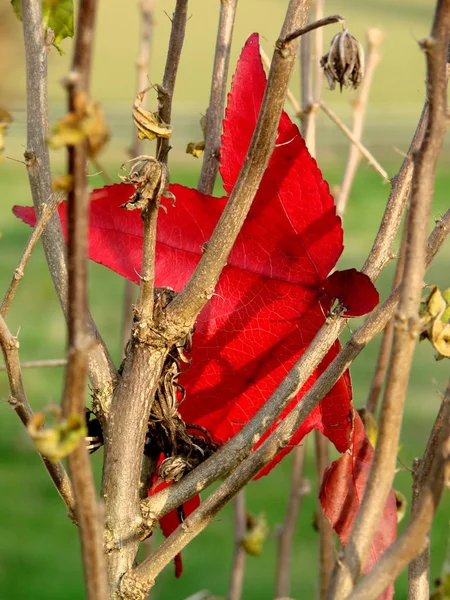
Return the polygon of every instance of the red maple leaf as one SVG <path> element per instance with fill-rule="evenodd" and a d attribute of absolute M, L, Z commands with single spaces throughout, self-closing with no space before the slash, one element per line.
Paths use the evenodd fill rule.
<path fill-rule="evenodd" d="M 298 131 L 285 112 L 280 121 L 276 145 L 249 214 L 230 254 L 213 296 L 198 317 L 195 328 L 191 368 L 179 378 L 187 393 L 179 410 L 186 423 L 207 427 L 216 443 L 225 443 L 256 413 L 305 350 L 324 321 L 334 298 L 343 301 L 348 316 L 362 315 L 378 303 L 378 294 L 368 278 L 353 269 L 328 276 L 341 254 L 343 233 L 329 189 Z M 180 185 L 171 185 L 169 189 L 176 197 L 176 206 L 159 212 L 156 252 L 156 285 L 181 290 L 192 274 L 219 218 L 227 199 L 210 197 Z M 142 260 L 142 221 L 137 211 L 126 211 L 120 208 L 135 190 L 131 185 L 119 184 L 94 191 L 91 196 L 90 212 L 89 257 L 137 283 Z M 231 192 L 245 157 L 256 122 L 266 83 L 259 51 L 258 35 L 254 34 L 248 40 L 241 55 L 228 100 L 221 151 L 221 173 L 226 193 Z M 349 375 L 345 374 L 296 432 L 291 442 L 264 471 L 265 474 L 313 428 L 319 428 L 343 453 L 349 448 L 352 425 L 351 389 Z M 287 414 L 335 356 L 340 347 L 337 342 L 282 415 Z M 15 206 L 14 213 L 30 224 L 35 223 L 34 210 Z M 58 210 L 66 232 L 66 207 L 63 203 Z"/>
<path fill-rule="evenodd" d="M 343 544 L 347 543 L 357 513 L 361 503 L 372 463 L 374 451 L 366 435 L 363 423 L 355 410 L 351 452 L 345 453 L 327 469 L 324 475 L 319 497 L 324 512 Z M 397 530 L 397 516 L 395 495 L 391 490 L 385 506 L 380 526 L 377 531 L 372 542 L 369 556 L 364 570 L 365 574 L 372 569 L 386 549 L 395 541 Z M 390 600 L 395 592 L 392 584 L 384 592 L 378 600 Z"/>

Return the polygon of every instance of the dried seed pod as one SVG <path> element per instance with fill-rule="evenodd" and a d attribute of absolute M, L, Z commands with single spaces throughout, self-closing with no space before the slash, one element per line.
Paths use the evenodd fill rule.
<path fill-rule="evenodd" d="M 328 54 L 322 57 L 320 62 L 328 81 L 331 90 L 334 90 L 337 81 L 340 85 L 341 92 L 343 86 L 348 88 L 355 89 L 360 85 L 364 74 L 364 53 L 361 45 L 356 38 L 346 29 L 333 37 Z"/>

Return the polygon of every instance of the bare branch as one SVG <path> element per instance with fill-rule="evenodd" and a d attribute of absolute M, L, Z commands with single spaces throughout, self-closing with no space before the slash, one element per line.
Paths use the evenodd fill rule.
<path fill-rule="evenodd" d="M 334 15 L 324 18 L 320 18 L 314 22 L 296 30 L 285 37 L 280 39 L 281 44 L 287 44 L 299 37 L 316 29 L 326 26 L 330 24 L 338 23 L 343 23 L 345 19 L 339 15 Z"/>
<path fill-rule="evenodd" d="M 33 412 L 28 402 L 22 380 L 19 355 L 18 349 L 19 343 L 16 337 L 12 336 L 2 316 L 0 314 L 0 343 L 3 353 L 6 368 L 8 376 L 11 394 L 10 403 L 19 417 L 23 424 L 27 427 L 33 416 Z M 69 512 L 69 516 L 73 519 L 75 518 L 75 501 L 70 480 L 61 462 L 52 462 L 40 453 L 40 456 L 46 468 Z"/>
<path fill-rule="evenodd" d="M 183 290 L 167 307 L 167 318 L 172 321 L 175 329 L 190 327 L 201 310 L 213 293 L 220 274 L 250 208 L 275 144 L 278 125 L 296 55 L 296 45 L 277 43 L 265 92 L 256 127 L 242 168 L 226 206 L 202 256 L 191 278 Z M 280 37 L 282 41 L 289 33 L 292 26 L 298 23 L 303 25 L 309 1 L 291 0 Z"/>
<path fill-rule="evenodd" d="M 204 194 L 212 194 L 218 170 L 223 117 L 225 105 L 226 89 L 230 54 L 237 0 L 220 0 L 220 15 L 218 29 L 209 103 L 206 118 L 206 131 L 204 155 L 201 173 L 197 189 Z"/>
<path fill-rule="evenodd" d="M 324 513 L 321 504 L 317 500 L 317 519 L 320 539 L 319 550 L 320 554 L 319 585 L 319 596 L 320 600 L 324 600 L 329 582 L 334 563 L 335 556 L 334 545 L 334 533 L 331 525 Z M 329 440 L 320 432 L 316 429 L 314 433 L 315 439 L 316 463 L 317 482 L 319 490 L 326 468 L 330 465 L 329 450 Z"/>
<path fill-rule="evenodd" d="M 1 316 L 6 317 L 8 311 L 19 284 L 24 275 L 24 272 L 32 253 L 46 226 L 62 199 L 62 196 L 57 196 L 47 205 L 43 205 L 41 214 L 34 228 L 24 249 L 21 257 L 12 277 L 11 281 L 0 308 L 0 312 Z"/>
<path fill-rule="evenodd" d="M 302 445 L 298 445 L 292 452 L 292 470 L 290 488 L 287 506 L 285 516 L 278 539 L 277 563 L 275 593 L 275 598 L 289 597 L 293 543 L 302 499 L 304 495 L 310 492 L 310 486 L 303 476 L 303 471 L 305 455 L 305 441 Z"/>
<path fill-rule="evenodd" d="M 20 369 L 29 368 L 48 368 L 66 366 L 67 364 L 67 359 L 52 359 L 48 360 L 44 360 L 28 361 L 20 363 Z M 6 371 L 6 365 L 0 365 L 0 371 Z"/>
<path fill-rule="evenodd" d="M 447 121 L 446 80 L 446 66 L 448 39 L 450 27 L 450 0 L 438 0 L 431 36 L 422 46 L 426 52 L 428 77 L 427 84 L 427 95 L 429 103 L 429 116 L 426 134 L 420 149 L 414 158 L 415 162 L 410 209 L 406 232 L 407 238 L 404 273 L 401 288 L 399 305 L 396 312 L 394 340 L 388 374 L 374 459 L 361 508 L 356 518 L 349 541 L 344 550 L 343 559 L 336 566 L 333 581 L 329 591 L 329 597 L 338 600 L 347 596 L 351 591 L 365 563 L 373 536 L 378 525 L 394 474 L 398 447 L 399 436 L 411 363 L 419 329 L 419 317 L 418 312 L 426 260 L 426 238 L 433 194 L 436 165 L 445 135 Z"/>
<path fill-rule="evenodd" d="M 366 64 L 364 76 L 360 87 L 358 96 L 353 102 L 353 128 L 352 132 L 354 139 L 360 142 L 362 135 L 365 116 L 369 95 L 374 73 L 380 59 L 380 55 L 378 49 L 381 43 L 383 35 L 381 31 L 376 29 L 369 29 L 366 35 L 367 41 Z M 361 155 L 359 149 L 353 143 L 350 147 L 348 158 L 336 203 L 337 214 L 342 217 L 344 213 L 351 188 L 360 161 Z"/>
<path fill-rule="evenodd" d="M 447 390 L 420 467 L 421 488 L 415 509 L 407 528 L 394 544 L 384 553 L 380 560 L 367 576 L 361 579 L 356 585 L 352 593 L 348 596 L 348 600 L 375 600 L 407 565 L 410 561 L 416 557 L 427 544 L 427 537 L 446 482 L 450 476 L 450 386 Z M 423 594 L 417 595 L 414 586 L 410 585 L 408 596 L 412 600 L 429 598 L 429 591 L 428 586 Z"/>
<path fill-rule="evenodd" d="M 90 339 L 87 323 L 87 254 L 88 232 L 88 194 L 86 169 L 87 155 L 87 139 L 79 144 L 68 148 L 69 173 L 72 183 L 68 198 L 68 357 L 63 404 L 63 412 L 66 418 L 77 415 L 84 421 L 85 413 L 84 403 L 86 388 Z M 82 556 L 87 596 L 88 600 L 107 600 L 108 592 L 105 557 L 104 559 L 102 529 L 94 482 L 85 441 L 82 439 L 68 457 L 68 464 L 75 495 L 82 550 Z M 69 111 L 74 111 L 78 94 L 88 94 L 96 12 L 96 0 L 81 0 L 76 33 L 73 63 L 67 84 L 69 104 Z"/>
<path fill-rule="evenodd" d="M 345 134 L 355 147 L 367 161 L 369 165 L 373 167 L 377 173 L 381 176 L 384 182 L 388 182 L 389 178 L 387 173 L 383 167 L 377 161 L 366 147 L 362 145 L 360 141 L 333 111 L 324 102 L 320 102 L 320 107 L 327 115 L 341 130 Z"/>
<path fill-rule="evenodd" d="M 291 90 L 288 88 L 287 93 L 286 91 L 286 96 L 292 107 L 297 117 L 301 117 L 302 113 L 301 107 Z M 265 52 L 261 47 L 260 52 L 262 61 L 268 72 L 270 70 L 271 62 L 269 58 Z"/>
<path fill-rule="evenodd" d="M 228 600 L 240 600 L 242 596 L 242 591 L 245 572 L 246 558 L 246 551 L 242 545 L 242 541 L 246 533 L 246 519 L 245 492 L 243 488 L 236 496 L 233 503 L 234 517 L 234 550 L 228 597 Z"/>
<path fill-rule="evenodd" d="M 27 147 L 25 157 L 33 200 L 38 220 L 44 207 L 53 197 L 51 184 L 52 180 L 48 148 L 46 142 L 48 134 L 47 89 L 47 56 L 49 48 L 45 44 L 42 14 L 42 4 L 40 0 L 22 0 L 21 4 L 26 60 L 27 106 Z M 58 216 L 54 214 L 42 234 L 43 246 L 50 274 L 63 310 L 67 318 L 67 300 L 68 302 L 66 251 L 60 223 Z M 89 327 L 91 335 L 96 342 L 90 350 L 89 361 L 89 374 L 96 394 L 107 397 L 111 393 L 116 374 L 116 370 L 91 317 L 89 316 Z"/>

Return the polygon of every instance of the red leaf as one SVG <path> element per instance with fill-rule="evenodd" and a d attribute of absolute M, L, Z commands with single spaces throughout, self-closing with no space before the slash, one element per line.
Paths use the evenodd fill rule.
<path fill-rule="evenodd" d="M 323 510 L 339 537 L 342 543 L 346 544 L 349 539 L 354 520 L 360 507 L 373 459 L 374 451 L 366 435 L 363 424 L 358 414 L 354 411 L 354 424 L 351 449 L 334 462 L 325 472 L 320 492 L 320 500 Z M 385 506 L 382 518 L 372 543 L 369 557 L 364 572 L 370 571 L 387 548 L 395 541 L 397 532 L 397 522 L 396 503 L 394 494 L 391 490 Z M 390 600 L 393 596 L 394 589 L 391 585 L 381 596 L 379 600 Z"/>
<path fill-rule="evenodd" d="M 339 300 L 346 309 L 342 316 L 351 317 L 361 316 L 372 311 L 379 301 L 379 295 L 375 287 L 368 276 L 354 269 L 350 269 L 342 271 L 336 271 L 329 276 L 322 284 L 321 288 L 330 298 Z"/>

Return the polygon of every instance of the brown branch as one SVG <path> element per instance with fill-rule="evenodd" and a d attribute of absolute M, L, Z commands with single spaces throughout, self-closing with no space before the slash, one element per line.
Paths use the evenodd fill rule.
<path fill-rule="evenodd" d="M 291 90 L 288 88 L 286 95 L 287 100 L 289 101 L 294 111 L 296 117 L 302 117 L 302 112 L 301 107 Z M 269 58 L 265 52 L 261 47 L 260 52 L 262 61 L 268 72 L 270 70 L 271 62 Z"/>
<path fill-rule="evenodd" d="M 153 0 L 141 0 L 140 5 L 141 28 L 139 41 L 138 56 L 136 64 L 136 95 L 147 87 L 148 83 L 148 72 L 150 57 L 150 48 L 153 30 Z M 124 356 L 127 342 L 129 340 L 133 318 L 133 301 L 135 297 L 135 286 L 133 282 L 126 280 L 124 286 L 124 293 L 122 319 L 121 334 L 121 344 Z M 143 154 L 143 140 L 140 140 L 137 134 L 137 129 L 133 125 L 133 143 L 130 151 L 132 159 Z M 144 109 L 146 105 L 146 97 L 144 97 L 141 105 Z"/>
<path fill-rule="evenodd" d="M 382 178 L 384 182 L 388 182 L 389 178 L 387 173 L 370 152 L 360 141 L 354 134 L 343 122 L 331 108 L 323 102 L 321 102 L 320 107 L 323 111 L 341 130 L 348 138 L 354 146 L 374 169 Z"/>
<path fill-rule="evenodd" d="M 87 139 L 79 144 L 68 148 L 69 175 L 73 184 L 68 196 L 68 361 L 63 402 L 63 412 L 66 418 L 77 415 L 83 423 L 85 415 L 84 405 L 88 368 L 88 355 L 90 343 L 87 302 L 87 255 L 88 233 L 88 195 L 86 165 L 87 161 Z M 93 477 L 86 445 L 83 438 L 68 457 L 68 466 L 75 494 L 87 598 L 91 600 L 106 600 L 108 596 L 106 565 L 103 550 L 102 526 Z M 78 95 L 88 94 L 93 43 L 95 30 L 96 0 L 81 0 L 79 10 L 72 67 L 67 83 L 69 111 L 74 111 Z"/>
<path fill-rule="evenodd" d="M 44 39 L 44 30 L 42 26 L 42 4 L 40 0 L 22 0 L 21 4 L 26 62 L 27 106 L 27 146 L 25 157 L 33 201 L 38 220 L 44 207 L 53 197 L 51 184 L 52 180 L 48 148 L 46 142 L 48 134 L 47 67 L 47 56 L 49 49 Z M 58 215 L 53 215 L 42 234 L 43 246 L 50 274 L 58 297 L 66 318 L 68 309 L 66 249 Z M 91 335 L 96 341 L 90 351 L 89 362 L 89 372 L 94 391 L 99 397 L 107 398 L 111 393 L 116 371 L 113 363 L 91 317 L 89 315 L 89 327 Z"/>
<path fill-rule="evenodd" d="M 101 496 L 104 500 L 107 532 L 108 566 L 111 594 L 117 593 L 122 575 L 131 568 L 135 560 L 142 533 L 140 509 L 141 491 L 140 486 L 143 463 L 143 452 L 148 420 L 162 368 L 171 344 L 157 329 L 162 327 L 153 314 L 154 298 L 153 280 L 154 276 L 154 255 L 157 209 L 157 203 L 153 201 L 144 215 L 144 246 L 142 276 L 143 280 L 136 309 L 136 319 L 123 367 L 122 376 L 114 392 L 111 408 L 114 417 L 107 425 L 105 434 L 105 454 Z M 183 42 L 187 16 L 187 0 L 177 0 L 172 26 L 166 65 L 162 85 L 158 88 L 159 114 L 163 122 L 170 123 L 174 86 Z M 169 148 L 167 140 L 158 139 L 157 156 L 162 168 L 162 177 L 166 178 L 166 166 Z M 159 191 L 163 191 L 163 180 Z"/>
<path fill-rule="evenodd" d="M 352 593 L 348 596 L 348 600 L 375 600 L 398 575 L 428 544 L 428 534 L 445 485 L 450 476 L 450 385 L 447 390 L 426 449 L 420 468 L 421 489 L 408 527 L 398 539 L 383 555 L 371 572 L 357 583 Z M 420 583 L 418 588 L 410 581 L 408 596 L 411 600 L 429 598 L 429 586 L 422 587 L 424 582 Z M 414 573 L 418 576 L 423 565 Z"/>
<path fill-rule="evenodd" d="M 298 445 L 292 452 L 292 470 L 289 496 L 284 521 L 278 539 L 275 593 L 275 598 L 289 597 L 291 568 L 293 544 L 301 503 L 303 496 L 310 492 L 309 482 L 304 479 L 303 474 L 305 455 L 305 441 L 302 445 Z"/>
<path fill-rule="evenodd" d="M 331 346 L 329 337 L 334 340 L 345 325 L 331 321 L 316 335 L 313 351 L 309 347 L 277 389 L 253 418 L 222 448 L 214 455 L 177 483 L 142 502 L 143 515 L 150 519 L 158 519 L 201 491 L 228 472 L 248 456 L 253 445 L 259 440 L 263 432 L 271 425 L 293 397 L 297 394 L 312 370 L 322 359 Z M 281 441 L 281 435 L 291 435 L 307 417 L 349 367 L 353 361 L 369 342 L 384 329 L 389 319 L 393 316 L 399 297 L 398 287 L 384 303 L 373 312 L 362 327 L 354 332 L 350 340 L 284 421 L 268 439 L 272 445 L 267 455 L 268 463 L 278 451 Z M 450 209 L 437 223 L 429 238 L 427 258 L 427 266 L 431 263 L 450 231 Z"/>
<path fill-rule="evenodd" d="M 394 475 L 398 448 L 399 436 L 410 369 L 419 329 L 419 317 L 418 312 L 426 260 L 426 239 L 433 195 L 436 166 L 445 135 L 447 121 L 446 78 L 447 49 L 450 26 L 450 0 L 438 0 L 435 16 L 430 38 L 422 43 L 427 58 L 427 95 L 429 103 L 429 117 L 425 137 L 420 149 L 414 158 L 415 162 L 408 222 L 405 231 L 407 236 L 404 272 L 399 303 L 395 318 L 395 332 L 382 409 L 377 443 L 373 463 L 361 507 L 356 518 L 349 541 L 344 550 L 343 559 L 337 563 L 328 597 L 338 600 L 347 596 L 351 591 L 366 561 L 372 539 L 378 525 Z"/>
<path fill-rule="evenodd" d="M 288 44 L 297 38 L 305 34 L 317 29 L 331 24 L 344 22 L 344 17 L 337 15 L 333 15 L 325 18 L 318 18 L 316 21 L 296 30 L 283 38 L 279 39 L 281 44 Z M 323 12 L 321 8 L 318 12 Z M 317 12 L 315 16 L 317 17 Z"/>
<path fill-rule="evenodd" d="M 246 533 L 246 520 L 245 492 L 243 488 L 235 497 L 233 506 L 234 516 L 234 550 L 228 596 L 228 600 L 240 600 L 242 596 L 242 591 L 245 572 L 246 558 L 246 551 L 242 545 L 242 541 Z"/>
<path fill-rule="evenodd" d="M 47 360 L 26 361 L 21 363 L 20 366 L 21 369 L 28 368 L 48 368 L 66 366 L 67 364 L 67 359 L 51 359 Z M 0 371 L 6 371 L 6 366 L 4 365 L 0 365 Z"/>
<path fill-rule="evenodd" d="M 450 382 L 449 382 L 424 452 L 423 458 L 416 463 L 413 473 L 412 500 L 411 511 L 412 521 L 420 511 L 421 501 L 430 476 L 436 456 L 442 449 L 443 442 L 442 437 L 447 432 L 447 439 L 450 434 Z M 408 577 L 408 600 L 428 600 L 430 592 L 429 572 L 430 546 L 428 541 L 422 553 L 418 556 L 409 564 Z"/>
<path fill-rule="evenodd" d="M 361 140 L 369 95 L 375 70 L 380 60 L 380 55 L 378 49 L 381 43 L 383 35 L 381 31 L 376 29 L 368 29 L 366 36 L 367 40 L 366 63 L 364 76 L 360 87 L 358 96 L 353 102 L 353 126 L 352 133 L 355 139 L 359 142 Z M 359 149 L 353 143 L 350 148 L 345 170 L 336 201 L 336 206 L 337 214 L 342 217 L 344 213 L 354 178 L 358 168 L 361 156 Z"/>
<path fill-rule="evenodd" d="M 188 0 L 177 0 L 172 20 L 171 32 L 169 42 L 169 47 L 162 84 L 158 89 L 158 97 L 159 103 L 158 112 L 161 119 L 164 123 L 170 124 L 171 118 L 173 96 L 178 68 L 180 60 L 185 34 L 187 19 Z M 168 139 L 158 138 L 157 145 L 157 155 L 158 160 L 167 164 L 167 156 L 170 149 Z"/>
<path fill-rule="evenodd" d="M 320 600 L 324 600 L 329 582 L 334 563 L 335 556 L 334 545 L 334 533 L 331 525 L 324 513 L 319 500 L 317 503 L 317 520 L 320 538 L 319 551 L 320 560 L 319 581 L 319 596 Z M 319 490 L 326 468 L 330 465 L 329 452 L 329 441 L 322 433 L 317 430 L 314 432 L 315 438 L 316 464 L 317 481 Z"/>
<path fill-rule="evenodd" d="M 3 354 L 10 387 L 11 395 L 9 402 L 24 425 L 27 427 L 33 416 L 33 412 L 28 402 L 25 391 L 22 379 L 19 355 L 18 349 L 19 343 L 16 337 L 12 336 L 2 316 L 0 314 L 0 343 Z M 39 453 L 42 460 L 57 490 L 65 504 L 72 519 L 75 519 L 75 501 L 70 480 L 61 462 L 51 462 L 46 457 Z"/>
<path fill-rule="evenodd" d="M 300 41 L 300 68 L 301 90 L 301 132 L 307 147 L 313 158 L 316 154 L 315 143 L 315 114 L 318 108 L 314 106 L 313 95 L 313 83 L 312 72 L 311 49 L 311 35 L 304 35 Z"/>
<path fill-rule="evenodd" d="M 32 253 L 45 228 L 62 199 L 60 196 L 56 196 L 48 205 L 44 204 L 40 215 L 24 249 L 18 264 L 15 270 L 7 291 L 0 307 L 0 315 L 5 318 L 9 309 L 19 284 L 24 275 L 24 272 Z"/>
<path fill-rule="evenodd" d="M 357 355 L 374 336 L 382 330 L 395 309 L 399 296 L 399 289 L 369 317 L 366 322 L 354 335 L 306 394 L 262 445 L 247 458 L 240 462 L 235 470 L 167 540 L 135 569 L 126 575 L 124 580 L 147 588 L 151 586 L 154 578 L 189 542 L 205 528 L 229 500 L 275 457 L 279 450 L 288 444 L 293 434 L 346 370 Z M 435 228 L 430 237 L 426 263 L 430 263 L 450 230 L 450 209 Z M 298 362 L 268 401 L 275 397 L 286 397 L 287 393 L 286 388 L 292 377 L 299 378 Z M 193 491 L 192 496 L 204 489 L 205 466 L 213 461 L 213 457 L 197 469 L 200 478 L 196 478 L 196 486 Z M 160 492 L 152 498 L 164 497 L 165 503 L 160 513 L 151 515 L 156 519 L 178 505 L 172 505 L 173 497 Z M 191 475 L 189 475 L 171 488 L 180 487 Z M 215 469 L 219 476 L 229 471 L 229 467 L 224 470 Z M 178 504 L 186 499 L 187 493 L 182 499 L 178 497 Z M 223 448 L 229 447 L 239 434 Z M 254 437 L 253 442 L 257 441 L 258 437 Z"/>
<path fill-rule="evenodd" d="M 178 332 L 182 329 L 190 329 L 200 311 L 212 295 L 222 270 L 250 208 L 275 145 L 278 125 L 296 55 L 296 44 L 284 44 L 277 42 L 258 119 L 245 161 L 225 208 L 203 254 L 191 278 L 185 287 L 169 305 L 166 312 L 168 321 L 172 321 L 174 329 Z M 280 37 L 280 41 L 287 36 L 293 24 L 304 22 L 309 1 L 291 0 Z"/>
<path fill-rule="evenodd" d="M 223 117 L 225 104 L 227 79 L 234 23 L 237 4 L 237 0 L 220 0 L 220 13 L 210 94 L 209 104 L 206 116 L 206 130 L 204 155 L 201 173 L 197 189 L 204 194 L 212 194 L 218 171 Z"/>

